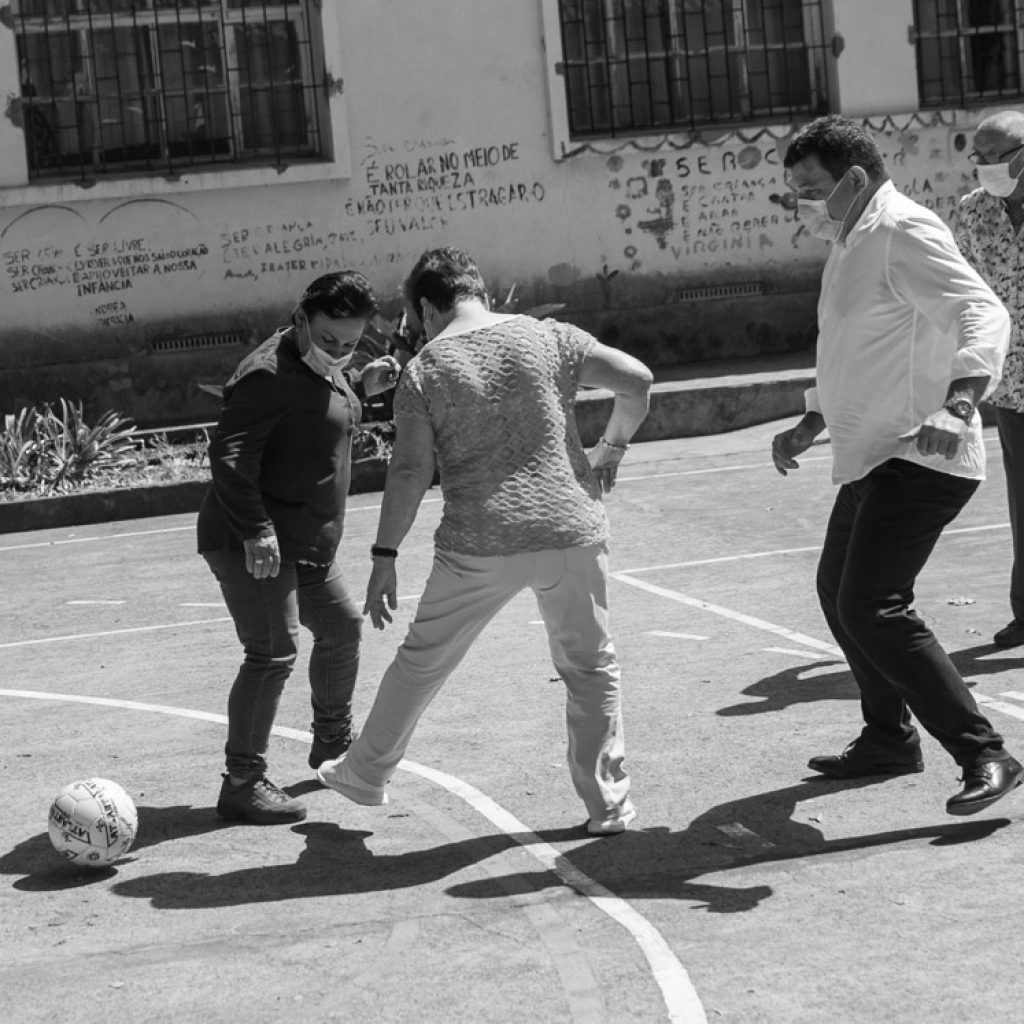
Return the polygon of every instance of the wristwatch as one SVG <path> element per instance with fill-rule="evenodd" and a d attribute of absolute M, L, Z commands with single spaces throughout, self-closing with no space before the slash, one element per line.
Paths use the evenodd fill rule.
<path fill-rule="evenodd" d="M 950 398 L 945 402 L 943 407 L 954 416 L 960 419 L 965 423 L 970 424 L 973 418 L 975 408 L 972 402 L 964 398 Z"/>

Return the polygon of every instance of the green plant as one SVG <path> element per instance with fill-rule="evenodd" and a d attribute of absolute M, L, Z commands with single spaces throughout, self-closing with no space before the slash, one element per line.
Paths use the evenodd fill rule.
<path fill-rule="evenodd" d="M 85 421 L 81 404 L 60 399 L 59 410 L 46 403 L 41 409 L 25 408 L 15 415 L 6 414 L 0 441 L 0 490 L 33 491 L 50 494 L 66 490 L 113 467 L 134 461 L 137 457 L 134 423 L 109 410 L 90 427 Z"/>
<path fill-rule="evenodd" d="M 85 422 L 81 403 L 73 403 L 61 398 L 59 416 L 47 403 L 39 419 L 42 444 L 40 462 L 43 475 L 51 493 L 66 489 L 102 469 L 136 457 L 137 448 L 133 437 L 136 428 L 131 421 L 109 410 L 101 415 L 96 424 L 90 427 Z"/>
<path fill-rule="evenodd" d="M 39 443 L 38 420 L 40 415 L 35 408 L 23 408 L 19 413 L 5 415 L 3 430 L 0 434 L 0 489 L 24 489 L 29 487 L 38 463 Z"/>

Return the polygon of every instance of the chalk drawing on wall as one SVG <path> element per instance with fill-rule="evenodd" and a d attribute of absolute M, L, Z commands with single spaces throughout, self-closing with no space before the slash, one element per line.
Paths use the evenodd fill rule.
<path fill-rule="evenodd" d="M 642 270 L 659 251 L 677 260 L 695 256 L 698 263 L 754 262 L 765 252 L 801 236 L 792 230 L 796 212 L 772 199 L 786 192 L 779 149 L 773 141 L 758 145 L 746 143 L 737 146 L 669 154 L 656 154 L 633 159 L 621 152 L 610 155 L 604 165 L 609 175 L 608 186 L 614 197 L 612 215 L 624 235 L 622 255 L 632 271 Z"/>

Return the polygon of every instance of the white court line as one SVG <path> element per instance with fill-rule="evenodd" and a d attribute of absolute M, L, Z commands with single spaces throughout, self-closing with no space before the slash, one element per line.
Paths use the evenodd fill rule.
<path fill-rule="evenodd" d="M 127 603 L 126 600 L 111 600 L 89 599 L 80 599 L 78 600 L 68 600 L 65 604 L 70 605 L 123 605 Z"/>
<path fill-rule="evenodd" d="M 755 617 L 696 598 L 634 578 L 622 572 L 614 572 L 610 574 L 613 579 L 664 598 L 750 626 L 775 634 L 784 638 L 841 659 L 844 657 L 839 648 L 835 645 Z"/>
<path fill-rule="evenodd" d="M 1000 694 L 1000 696 L 1009 697 L 1018 700 L 1024 701 L 1024 693 L 1017 691 L 1005 691 Z"/>
<path fill-rule="evenodd" d="M 403 759 L 398 767 L 437 785 L 463 800 L 495 826 L 517 842 L 544 867 L 562 879 L 565 884 L 590 900 L 594 906 L 624 928 L 637 943 L 650 966 L 653 978 L 660 988 L 671 1024 L 707 1024 L 707 1017 L 688 973 L 657 928 L 622 899 L 575 866 L 554 847 L 539 840 L 535 833 L 508 811 L 476 788 L 449 774 Z M 147 711 L 225 724 L 228 719 L 223 715 L 167 706 L 114 699 L 43 692 L 0 689 L 0 696 L 43 700 L 76 702 L 130 710 Z M 278 735 L 307 743 L 311 741 L 309 732 L 275 726 L 272 731 Z"/>
<path fill-rule="evenodd" d="M 993 710 L 997 710 L 1017 719 L 1024 720 L 1024 707 L 995 699 L 972 690 L 973 695 L 977 703 L 982 706 Z"/>
<path fill-rule="evenodd" d="M 763 650 L 772 653 L 777 653 L 797 656 L 816 661 L 823 660 L 827 660 L 830 656 L 822 654 L 815 654 L 808 651 L 779 647 L 768 647 Z"/>
<path fill-rule="evenodd" d="M 195 530 L 194 523 L 186 526 L 125 532 L 107 535 L 72 538 L 5 546 L 0 547 L 0 553 L 6 552 L 39 548 L 48 548 L 57 546 L 119 540 L 128 538 L 141 537 L 183 532 L 190 532 Z M 379 505 L 348 507 L 345 514 L 369 511 L 378 511 L 381 506 Z M 442 498 L 430 498 L 422 500 L 421 505 L 441 502 Z"/>
<path fill-rule="evenodd" d="M 650 631 L 649 635 L 668 638 L 701 641 L 707 641 L 711 637 L 704 635 L 665 631 Z"/>
<path fill-rule="evenodd" d="M 69 635 L 62 635 L 0 644 L 0 649 L 6 649 L 112 636 L 170 629 L 231 621 L 230 615 L 206 620 L 194 620 L 182 622 L 160 624 L 148 626 L 132 627 L 122 629 Z"/>
<path fill-rule="evenodd" d="M 821 544 L 783 549 L 776 549 L 681 562 L 667 563 L 629 568 L 621 571 L 627 574 L 696 567 L 709 565 L 753 560 L 793 554 L 821 551 Z M 1010 523 L 1004 523 L 970 527 L 950 528 L 943 531 L 943 536 L 984 532 L 1009 529 Z"/>

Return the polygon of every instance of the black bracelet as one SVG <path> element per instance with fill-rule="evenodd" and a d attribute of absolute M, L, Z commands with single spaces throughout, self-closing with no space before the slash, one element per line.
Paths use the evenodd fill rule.
<path fill-rule="evenodd" d="M 382 558 L 397 559 L 398 553 L 397 549 L 380 546 L 375 544 L 371 546 L 371 556 L 375 558 L 379 557 Z"/>

